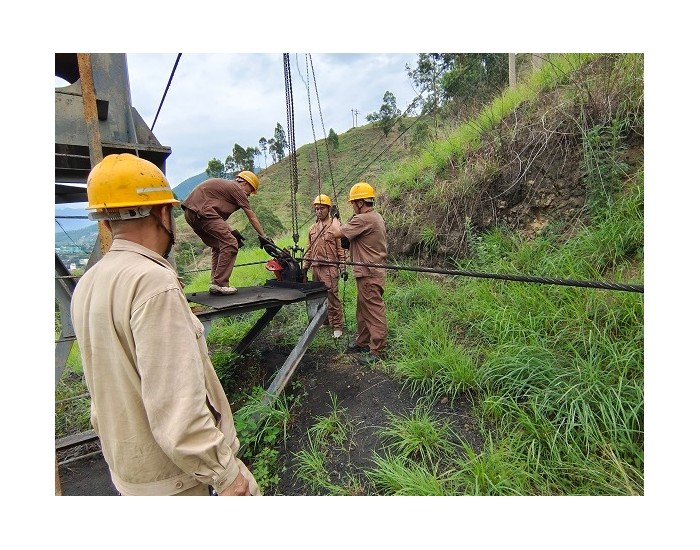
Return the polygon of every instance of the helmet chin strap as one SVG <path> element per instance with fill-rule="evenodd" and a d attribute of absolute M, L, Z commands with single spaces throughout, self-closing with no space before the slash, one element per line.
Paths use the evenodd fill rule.
<path fill-rule="evenodd" d="M 170 241 L 167 248 L 165 252 L 162 256 L 167 259 L 175 243 L 175 237 L 173 229 L 168 229 L 162 222 L 159 216 L 154 216 L 159 226 L 163 228 L 170 236 Z M 174 216 L 173 209 L 171 206 L 169 211 L 170 219 L 170 224 L 171 228 L 174 227 Z M 153 212 L 150 213 L 153 215 Z"/>

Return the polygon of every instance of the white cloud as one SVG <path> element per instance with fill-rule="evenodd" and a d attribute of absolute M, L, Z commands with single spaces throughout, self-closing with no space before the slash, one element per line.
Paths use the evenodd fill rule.
<path fill-rule="evenodd" d="M 172 148 L 172 153 L 166 162 L 166 172 L 173 186 L 205 170 L 209 159 L 217 158 L 223 161 L 237 143 L 244 147 L 257 147 L 260 137 L 272 137 L 278 121 L 288 135 L 283 54 L 196 54 L 182 53 L 152 132 L 161 144 Z M 367 114 L 379 110 L 385 91 L 391 91 L 397 97 L 397 107 L 403 111 L 415 96 L 405 69 L 407 63 L 414 65 L 418 54 L 308 54 L 290 54 L 290 73 L 293 93 L 294 137 L 297 148 L 321 137 L 332 128 L 340 134 L 353 126 L 353 109 L 358 110 L 357 125 L 365 125 Z M 133 105 L 150 127 L 153 123 L 177 58 L 177 53 L 128 53 L 127 58 Z"/>

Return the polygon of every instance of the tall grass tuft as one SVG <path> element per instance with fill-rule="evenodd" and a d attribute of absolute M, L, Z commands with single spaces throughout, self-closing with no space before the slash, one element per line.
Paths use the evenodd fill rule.
<path fill-rule="evenodd" d="M 396 328 L 395 342 L 392 346 L 392 358 L 391 363 L 396 372 L 405 379 L 404 384 L 412 394 L 423 393 L 436 397 L 446 394 L 454 397 L 474 386 L 476 372 L 475 363 L 469 351 L 458 342 L 456 336 L 457 332 L 447 321 L 447 307 L 443 306 L 436 309 L 417 308 L 409 312 L 403 309 L 403 324 Z"/>
<path fill-rule="evenodd" d="M 386 410 L 388 425 L 379 431 L 380 438 L 385 441 L 385 448 L 390 455 L 432 466 L 436 466 L 453 453 L 458 438 L 449 423 L 439 420 L 429 408 L 423 405 L 417 407 L 410 413 L 406 415 L 399 415 Z"/>
<path fill-rule="evenodd" d="M 378 494 L 383 495 L 412 496 L 444 496 L 452 493 L 447 489 L 450 485 L 448 475 L 438 473 L 421 464 L 407 463 L 400 457 L 392 456 L 386 458 L 376 455 L 373 459 L 375 466 L 365 472 L 368 478 L 373 484 Z"/>

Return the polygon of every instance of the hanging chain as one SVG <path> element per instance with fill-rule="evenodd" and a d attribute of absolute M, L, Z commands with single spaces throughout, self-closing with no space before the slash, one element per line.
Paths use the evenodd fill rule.
<path fill-rule="evenodd" d="M 294 133 L 294 122 L 293 99 L 291 76 L 289 61 L 289 53 L 283 54 L 284 67 L 287 119 L 288 142 L 290 151 L 289 155 L 291 200 L 292 212 L 292 225 L 294 245 L 291 250 L 295 252 L 302 249 L 298 245 L 299 239 L 298 216 L 296 195 L 299 183 Z"/>

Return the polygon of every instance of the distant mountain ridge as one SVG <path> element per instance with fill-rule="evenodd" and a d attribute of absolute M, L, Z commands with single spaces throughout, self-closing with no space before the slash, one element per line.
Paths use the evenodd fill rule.
<path fill-rule="evenodd" d="M 197 185 L 209 177 L 205 171 L 201 173 L 193 176 L 185 180 L 172 189 L 177 199 L 181 201 L 185 199 L 194 188 Z"/>
<path fill-rule="evenodd" d="M 69 232 L 82 229 L 89 226 L 97 223 L 88 219 L 87 218 L 87 211 L 82 207 L 76 207 L 72 208 L 66 207 L 55 207 L 55 232 L 63 234 L 65 232 Z"/>

